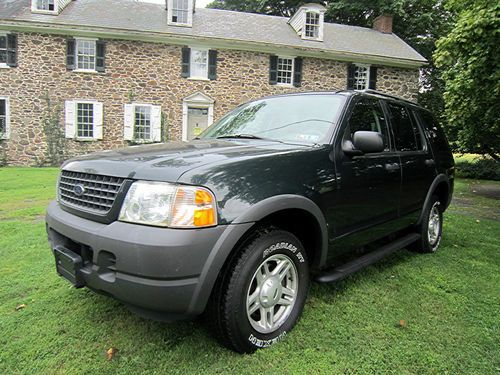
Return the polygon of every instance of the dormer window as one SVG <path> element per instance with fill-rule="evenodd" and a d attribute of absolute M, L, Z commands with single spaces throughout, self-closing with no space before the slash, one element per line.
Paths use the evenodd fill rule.
<path fill-rule="evenodd" d="M 305 25 L 305 37 L 308 38 L 318 39 L 319 35 L 320 27 L 320 15 L 319 13 L 308 11 L 310 12 L 306 12 Z"/>
<path fill-rule="evenodd" d="M 61 13 L 64 8 L 72 1 L 70 0 L 31 0 L 31 11 L 34 13 L 57 15 Z"/>
<path fill-rule="evenodd" d="M 305 4 L 298 9 L 298 10 L 288 22 L 301 38 L 307 40 L 323 41 L 324 27 L 324 15 L 326 11 L 326 8 L 319 4 Z"/>
<path fill-rule="evenodd" d="M 173 25 L 181 26 L 185 26 L 192 27 L 193 7 L 193 0 L 167 0 L 168 24 Z"/>
<path fill-rule="evenodd" d="M 55 11 L 55 7 L 54 0 L 37 0 L 37 9 L 40 10 Z"/>
<path fill-rule="evenodd" d="M 32 11 L 38 13 L 43 13 L 56 14 L 58 11 L 58 4 L 56 0 L 32 0 Z"/>

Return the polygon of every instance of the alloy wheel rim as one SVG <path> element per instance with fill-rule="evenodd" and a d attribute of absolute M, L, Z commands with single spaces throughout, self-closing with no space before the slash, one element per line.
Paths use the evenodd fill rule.
<path fill-rule="evenodd" d="M 430 246 L 435 246 L 439 239 L 440 229 L 440 223 L 439 202 L 436 202 L 433 206 L 430 212 L 429 218 L 428 229 L 428 239 Z"/>
<path fill-rule="evenodd" d="M 254 274 L 247 292 L 246 303 L 247 317 L 251 325 L 257 332 L 265 334 L 276 331 L 287 320 L 291 313 L 295 304 L 297 295 L 299 281 L 297 269 L 294 262 L 287 256 L 283 254 L 277 254 L 268 258 L 261 263 Z"/>

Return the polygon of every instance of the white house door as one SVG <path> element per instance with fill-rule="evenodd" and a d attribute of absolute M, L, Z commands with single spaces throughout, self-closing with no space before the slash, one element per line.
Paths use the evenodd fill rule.
<path fill-rule="evenodd" d="M 188 140 L 192 140 L 198 136 L 208 127 L 209 123 L 209 108 L 198 108 L 188 107 L 187 136 Z"/>

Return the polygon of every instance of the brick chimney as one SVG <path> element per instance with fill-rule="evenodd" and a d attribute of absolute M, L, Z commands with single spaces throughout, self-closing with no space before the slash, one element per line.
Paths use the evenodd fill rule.
<path fill-rule="evenodd" d="M 393 15 L 388 14 L 384 14 L 379 16 L 374 20 L 373 27 L 373 29 L 383 33 L 391 34 L 393 31 Z"/>

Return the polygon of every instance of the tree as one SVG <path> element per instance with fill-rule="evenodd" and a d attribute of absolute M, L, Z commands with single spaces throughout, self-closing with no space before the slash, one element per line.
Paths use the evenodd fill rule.
<path fill-rule="evenodd" d="M 445 90 L 444 97 L 446 105 L 446 114 L 449 119 L 450 127 L 456 142 L 455 146 L 459 151 L 491 155 L 496 161 L 500 161 L 500 50 L 497 45 L 500 35 L 500 5 L 497 1 L 485 0 L 452 0 L 449 5 L 451 11 L 457 12 L 458 16 L 457 21 L 451 32 L 438 41 L 435 56 L 437 66 L 442 69 L 445 83 Z"/>

